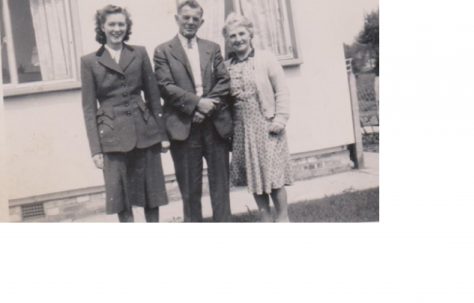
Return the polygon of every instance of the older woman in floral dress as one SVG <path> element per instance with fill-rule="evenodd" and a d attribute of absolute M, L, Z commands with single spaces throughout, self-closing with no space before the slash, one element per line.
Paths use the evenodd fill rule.
<path fill-rule="evenodd" d="M 231 181 L 234 186 L 247 186 L 249 190 L 253 194 L 259 209 L 262 222 L 268 222 L 273 221 L 270 209 L 270 196 L 275 206 L 277 222 L 288 222 L 287 197 L 285 186 L 292 184 L 289 153 L 285 129 L 289 116 L 289 95 L 285 80 L 283 69 L 274 55 L 267 51 L 254 49 L 252 45 L 253 31 L 253 25 L 246 17 L 232 13 L 227 17 L 223 33 L 232 52 L 229 59 L 226 63 L 231 77 L 231 94 L 234 100 L 234 136 L 231 169 Z"/>

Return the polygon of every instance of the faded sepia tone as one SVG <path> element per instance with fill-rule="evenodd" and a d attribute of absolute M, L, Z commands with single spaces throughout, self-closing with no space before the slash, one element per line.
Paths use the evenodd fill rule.
<path fill-rule="evenodd" d="M 0 121 L 5 127 L 4 134 L 0 133 L 6 144 L 1 144 L 0 154 L 6 167 L 0 171 L 4 176 L 0 198 L 0 213 L 5 214 L 8 199 L 11 206 L 29 204 L 49 199 L 53 201 L 85 199 L 85 203 L 101 205 L 103 180 L 102 172 L 96 169 L 90 159 L 80 101 L 80 84 L 78 80 L 78 64 L 73 64 L 71 80 L 48 86 L 35 85 L 3 87 L 5 98 L 0 110 Z M 336 155 L 337 168 L 328 167 L 324 174 L 351 169 L 348 146 L 356 144 L 357 126 L 354 117 L 342 43 L 348 43 L 362 29 L 364 13 L 377 8 L 378 2 L 373 0 L 345 1 L 331 1 L 291 0 L 291 39 L 294 44 L 295 58 L 285 63 L 284 68 L 291 94 L 291 116 L 287 129 L 291 154 L 302 163 L 305 156 L 309 155 L 320 158 L 329 153 Z M 71 13 L 69 32 L 75 61 L 84 54 L 95 51 L 99 46 L 94 40 L 94 28 L 93 17 L 96 10 L 110 3 L 127 7 L 131 13 L 134 24 L 130 44 L 144 45 L 151 56 L 157 45 L 172 38 L 176 33 L 175 15 L 176 0 L 110 0 L 68 1 Z M 206 22 L 198 36 L 213 40 L 225 47 L 220 31 L 224 21 L 224 3 L 233 1 L 220 1 L 202 0 Z M 174 170 L 170 155 L 166 154 L 162 157 L 165 174 L 172 178 Z M 53 206 L 45 212 L 56 213 Z M 214 8 L 221 6 L 222 10 L 213 13 Z M 17 220 L 19 215 L 17 211 L 11 216 Z M 85 193 L 90 198 L 80 198 Z"/>

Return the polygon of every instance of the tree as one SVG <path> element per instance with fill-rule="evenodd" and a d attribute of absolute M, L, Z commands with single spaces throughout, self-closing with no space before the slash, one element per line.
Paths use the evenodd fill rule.
<path fill-rule="evenodd" d="M 353 73 L 357 74 L 369 71 L 367 67 L 370 62 L 369 51 L 367 46 L 356 42 L 350 45 L 344 44 L 345 57 L 351 59 Z M 372 69 L 370 67 L 370 72 Z"/>
<path fill-rule="evenodd" d="M 357 36 L 354 42 L 350 45 L 344 45 L 345 54 L 346 58 L 351 58 L 353 70 L 356 74 L 368 72 L 374 72 L 378 77 L 379 69 L 379 11 L 377 10 L 365 15 L 364 20 L 364 27 Z"/>
<path fill-rule="evenodd" d="M 364 28 L 359 34 L 357 40 L 358 43 L 362 44 L 367 46 L 370 53 L 370 57 L 375 60 L 374 72 L 378 77 L 379 71 L 379 9 L 370 13 L 365 16 Z"/>

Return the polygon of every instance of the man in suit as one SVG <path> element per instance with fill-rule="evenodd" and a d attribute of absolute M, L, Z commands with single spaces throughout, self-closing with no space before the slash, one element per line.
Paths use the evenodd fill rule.
<path fill-rule="evenodd" d="M 227 102 L 230 86 L 230 79 L 224 64 L 219 45 L 213 42 L 198 38 L 196 34 L 203 23 L 203 8 L 194 0 L 186 0 L 179 4 L 175 18 L 180 31 L 174 39 L 158 46 L 154 54 L 155 72 L 164 103 L 164 114 L 166 129 L 171 140 L 171 152 L 178 182 L 183 201 L 184 222 L 199 222 L 203 220 L 201 207 L 202 184 L 203 156 L 207 163 L 211 201 L 213 212 L 213 220 L 217 222 L 226 222 L 230 220 L 229 173 L 229 142 L 232 135 L 232 122 L 230 109 Z"/>

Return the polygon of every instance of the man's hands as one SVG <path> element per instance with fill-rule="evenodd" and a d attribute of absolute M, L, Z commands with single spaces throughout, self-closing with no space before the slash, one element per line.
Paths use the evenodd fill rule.
<path fill-rule="evenodd" d="M 207 98 L 201 98 L 197 106 L 197 111 L 201 113 L 206 116 L 209 116 L 219 102 L 218 100 Z"/>
<path fill-rule="evenodd" d="M 201 98 L 197 106 L 197 109 L 194 114 L 192 122 L 195 123 L 199 124 L 203 122 L 207 115 L 209 117 L 216 108 L 216 105 L 220 103 L 218 100 L 207 98 Z"/>
<path fill-rule="evenodd" d="M 205 115 L 204 115 L 198 111 L 197 110 L 194 114 L 192 123 L 197 123 L 199 124 L 203 122 L 205 118 Z"/>

